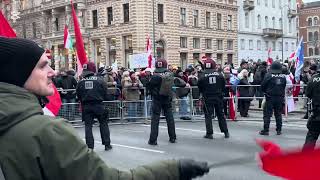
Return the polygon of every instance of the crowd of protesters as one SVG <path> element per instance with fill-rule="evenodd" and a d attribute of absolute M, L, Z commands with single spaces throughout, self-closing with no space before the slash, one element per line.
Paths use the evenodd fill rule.
<path fill-rule="evenodd" d="M 259 86 L 268 72 L 270 67 L 268 63 L 264 61 L 242 60 L 237 68 L 232 64 L 217 65 L 217 70 L 223 73 L 227 86 L 225 92 L 224 112 L 227 118 L 229 118 L 229 103 L 228 99 L 232 94 L 238 97 L 238 110 L 241 117 L 250 117 L 248 111 L 252 100 L 256 99 L 258 102 L 258 108 L 262 108 L 264 95 Z M 152 68 L 134 69 L 129 69 L 122 67 L 115 69 L 110 66 L 105 67 L 100 67 L 97 72 L 97 76 L 102 76 L 108 87 L 108 93 L 111 100 L 122 100 L 128 102 L 127 107 L 128 117 L 137 117 L 142 116 L 144 111 L 139 108 L 143 108 L 142 104 L 143 100 L 150 100 L 151 97 L 146 86 L 153 72 Z M 168 65 L 168 70 L 174 73 L 175 77 L 188 85 L 184 88 L 174 88 L 176 101 L 179 108 L 177 109 L 180 119 L 187 120 L 191 119 L 189 111 L 190 109 L 190 96 L 193 100 L 193 111 L 198 114 L 202 113 L 202 102 L 198 100 L 201 98 L 197 85 L 198 79 L 203 72 L 204 67 L 200 60 L 197 65 L 189 65 L 184 69 L 174 65 Z M 60 92 L 63 103 L 76 103 L 76 95 L 74 90 L 77 85 L 76 71 L 61 69 L 54 81 Z M 311 60 L 306 62 L 300 79 L 302 84 L 307 84 L 316 70 L 317 62 Z M 292 84 L 296 84 L 294 78 L 295 66 L 286 60 L 283 64 L 283 73 L 289 76 L 287 77 L 292 80 Z M 68 119 L 74 119 L 72 115 L 75 110 L 75 106 L 68 106 L 61 109 L 61 113 Z M 288 90 L 288 94 L 292 93 L 292 90 Z M 148 108 L 150 111 L 150 105 L 148 104 Z M 307 118 L 307 112 L 304 118 Z"/>

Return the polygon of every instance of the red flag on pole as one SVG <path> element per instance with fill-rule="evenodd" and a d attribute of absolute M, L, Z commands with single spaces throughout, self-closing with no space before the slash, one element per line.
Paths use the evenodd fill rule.
<path fill-rule="evenodd" d="M 1 10 L 0 11 L 0 36 L 9 37 L 13 38 L 16 37 L 16 33 L 14 31 L 11 27 L 7 20 L 4 16 Z"/>
<path fill-rule="evenodd" d="M 277 145 L 269 141 L 261 140 L 257 140 L 257 144 L 265 150 L 259 154 L 260 161 L 261 165 L 261 168 L 268 173 L 272 175 L 284 178 L 288 180 L 315 180 L 320 179 L 319 171 L 320 153 L 320 149 L 313 149 L 315 150 L 310 149 L 302 151 L 300 150 L 288 150 L 284 151 Z"/>
<path fill-rule="evenodd" d="M 88 62 L 86 54 L 84 47 L 82 36 L 80 29 L 79 23 L 77 17 L 72 0 L 71 1 L 72 11 L 72 15 L 74 24 L 74 28 L 76 43 L 76 48 L 78 60 L 82 67 L 83 65 L 84 64 Z"/>
<path fill-rule="evenodd" d="M 152 66 L 152 55 L 151 42 L 149 34 L 147 37 L 147 44 L 146 49 L 148 56 L 148 68 L 151 68 Z"/>

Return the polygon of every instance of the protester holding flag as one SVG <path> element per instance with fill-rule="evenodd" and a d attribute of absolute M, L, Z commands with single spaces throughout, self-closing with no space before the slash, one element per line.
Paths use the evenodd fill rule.
<path fill-rule="evenodd" d="M 66 123 L 64 119 L 60 119 L 44 115 L 41 107 L 39 103 L 38 97 L 52 95 L 54 91 L 52 80 L 55 74 L 49 65 L 45 50 L 41 48 L 34 42 L 26 39 L 0 37 L 0 59 L 1 63 L 0 70 L 0 132 L 1 136 L 0 141 L 0 177 L 9 180 L 42 179 L 51 179 L 68 180 L 72 179 L 83 180 L 81 179 L 99 180 L 103 179 L 110 180 L 138 180 L 142 179 L 149 180 L 156 180 L 169 179 L 178 180 L 191 179 L 205 174 L 209 172 L 208 163 L 191 160 L 174 160 L 162 161 L 152 165 L 148 165 L 133 169 L 127 172 L 108 167 L 99 157 L 94 151 L 90 150 L 70 125 Z M 24 63 L 23 67 L 20 63 Z"/>

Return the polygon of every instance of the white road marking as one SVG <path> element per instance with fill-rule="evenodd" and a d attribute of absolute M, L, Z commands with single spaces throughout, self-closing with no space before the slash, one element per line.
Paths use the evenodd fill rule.
<path fill-rule="evenodd" d="M 165 153 L 165 151 L 155 150 L 154 149 L 142 148 L 133 146 L 129 146 L 120 144 L 115 144 L 111 143 L 112 146 L 127 148 L 132 149 L 144 151 L 163 154 Z M 95 143 L 103 144 L 102 143 L 101 141 L 95 141 Z M 83 139 L 84 141 L 86 140 L 84 139 Z"/>
<path fill-rule="evenodd" d="M 177 128 L 177 127 L 174 129 L 179 130 L 186 131 L 197 132 L 202 133 L 206 133 L 206 131 L 202 130 L 191 129 L 183 128 Z M 214 132 L 214 134 L 219 135 L 224 135 L 224 133 L 216 132 Z M 168 128 L 165 126 L 159 126 L 159 128 L 166 129 Z M 150 125 L 149 125 L 143 125 L 141 126 L 150 127 Z"/>
<path fill-rule="evenodd" d="M 306 128 L 306 124 L 307 122 L 304 124 L 282 124 L 282 126 L 289 127 L 302 128 Z M 241 122 L 249 124 L 263 124 L 263 122 L 249 121 L 241 121 Z M 272 122 L 270 124 L 274 125 L 277 123 Z"/>

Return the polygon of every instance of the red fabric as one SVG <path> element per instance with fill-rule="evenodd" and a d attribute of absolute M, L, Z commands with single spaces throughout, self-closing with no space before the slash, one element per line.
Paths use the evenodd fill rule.
<path fill-rule="evenodd" d="M 272 175 L 276 176 L 281 177 L 288 180 L 315 180 L 320 179 L 320 175 L 318 172 L 320 168 L 319 166 L 320 158 L 320 149 L 310 149 L 302 151 L 299 149 L 291 150 L 293 149 L 284 151 L 277 145 L 269 141 L 261 140 L 257 140 L 257 144 L 261 146 L 265 151 L 259 153 L 259 157 L 261 161 L 261 168 L 266 172 Z"/>
<path fill-rule="evenodd" d="M 300 92 L 300 81 L 296 82 L 296 84 L 293 88 L 293 97 L 298 97 Z M 296 101 L 299 99 L 294 99 Z"/>
<path fill-rule="evenodd" d="M 152 66 L 152 57 L 151 42 L 149 34 L 147 37 L 147 45 L 146 49 L 148 56 L 148 68 L 151 68 Z"/>
<path fill-rule="evenodd" d="M 64 30 L 64 47 L 66 47 L 66 43 L 68 36 L 69 32 L 68 31 L 68 27 L 69 26 L 65 25 Z"/>
<path fill-rule="evenodd" d="M 84 47 L 84 45 L 81 32 L 80 29 L 79 23 L 77 17 L 72 0 L 71 1 L 72 11 L 72 15 L 74 24 L 74 28 L 76 43 L 76 47 L 77 55 L 81 65 L 82 65 L 88 62 L 86 54 Z"/>
<path fill-rule="evenodd" d="M 230 88 L 229 96 L 230 94 L 229 105 L 229 115 L 231 120 L 235 121 L 236 119 L 236 115 L 234 101 L 234 95 L 231 89 Z M 231 86 L 230 82 L 228 82 L 228 85 Z"/>
<path fill-rule="evenodd" d="M 13 38 L 16 37 L 17 37 L 15 32 L 14 31 L 11 27 L 10 25 L 4 16 L 1 10 L 0 11 L 0 36 L 9 37 Z"/>
<path fill-rule="evenodd" d="M 62 104 L 61 100 L 60 95 L 55 86 L 53 84 L 54 88 L 54 94 L 51 96 L 47 96 L 47 97 L 49 101 L 48 105 L 47 103 L 46 105 L 47 109 L 49 109 L 56 117 L 58 114 Z"/>

